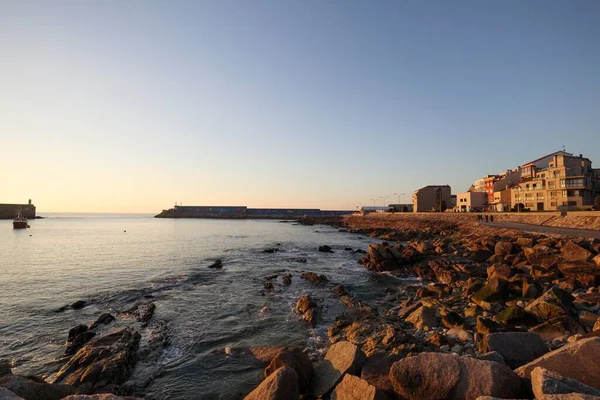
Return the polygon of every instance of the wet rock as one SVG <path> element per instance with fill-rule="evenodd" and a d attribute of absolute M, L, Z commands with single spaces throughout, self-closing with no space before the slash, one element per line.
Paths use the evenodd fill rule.
<path fill-rule="evenodd" d="M 97 333 L 86 330 L 74 337 L 69 339 L 67 347 L 64 354 L 68 356 L 68 355 L 72 355 L 76 353 L 83 345 L 96 336 Z M 71 336 L 71 330 L 68 335 Z"/>
<path fill-rule="evenodd" d="M 586 385 L 578 381 L 561 375 L 555 372 L 539 367 L 535 367 L 531 373 L 531 379 L 532 389 L 536 399 L 551 394 L 564 394 L 575 393 L 586 394 L 596 396 L 600 396 L 600 390 Z"/>
<path fill-rule="evenodd" d="M 94 329 L 100 325 L 101 324 L 103 324 L 107 325 L 116 319 L 115 318 L 115 317 L 109 313 L 105 313 L 100 315 L 101 316 L 89 326 L 89 329 Z"/>
<path fill-rule="evenodd" d="M 146 327 L 153 316 L 156 308 L 156 305 L 152 302 L 151 302 L 139 308 L 139 312 L 138 321 L 142 323 L 142 327 Z"/>
<path fill-rule="evenodd" d="M 293 368 L 297 375 L 299 392 L 304 393 L 308 388 L 313 372 L 313 367 L 311 361 L 307 355 L 299 349 L 295 348 L 288 348 L 277 354 L 270 363 L 265 370 L 265 377 L 267 377 L 283 366 Z"/>
<path fill-rule="evenodd" d="M 587 261 L 591 259 L 593 255 L 590 251 L 580 246 L 572 241 L 567 241 L 561 248 L 561 254 L 563 259 L 567 261 Z"/>
<path fill-rule="evenodd" d="M 265 249 L 261 252 L 271 254 L 276 252 L 280 249 L 274 248 L 269 248 Z"/>
<path fill-rule="evenodd" d="M 464 356 L 458 359 L 460 368 L 460 377 L 452 391 L 449 398 L 453 400 L 473 400 L 485 395 L 506 399 L 511 399 L 520 398 L 522 394 L 522 386 L 520 378 L 506 365 Z"/>
<path fill-rule="evenodd" d="M 252 355 L 258 360 L 266 364 L 270 363 L 276 355 L 285 350 L 285 347 L 279 346 L 258 346 L 256 347 L 251 347 L 249 350 Z"/>
<path fill-rule="evenodd" d="M 282 282 L 286 285 L 291 285 L 292 281 L 292 275 L 290 274 L 284 274 L 282 278 Z"/>
<path fill-rule="evenodd" d="M 568 315 L 569 315 L 572 303 L 573 303 L 573 297 L 568 293 L 563 290 L 556 287 L 553 287 L 525 307 L 525 311 L 537 318 L 540 323 L 553 318 Z"/>
<path fill-rule="evenodd" d="M 59 370 L 52 381 L 54 383 L 63 383 L 77 387 L 81 393 L 107 392 L 118 392 L 120 385 L 124 384 L 130 376 L 136 363 L 140 338 L 140 334 L 123 328 L 102 337 L 92 340 L 85 345 Z"/>
<path fill-rule="evenodd" d="M 516 369 L 515 372 L 520 376 L 524 378 L 530 378 L 530 375 L 534 368 L 539 367 L 553 371 L 566 377 L 574 379 L 600 390 L 600 365 L 597 361 L 600 357 L 600 338 L 593 337 L 573 342 L 546 354 L 535 360 Z"/>
<path fill-rule="evenodd" d="M 390 355 L 383 353 L 377 353 L 370 356 L 362 367 L 361 378 L 377 389 L 385 393 L 391 397 L 395 397 L 395 393 L 389 375 L 390 368 L 394 363 L 402 358 L 400 355 Z"/>
<path fill-rule="evenodd" d="M 541 336 L 543 340 L 550 341 L 567 335 L 582 334 L 586 332 L 577 321 L 568 316 L 564 315 L 564 316 L 555 317 L 543 323 L 529 329 L 529 332 L 534 332 Z"/>
<path fill-rule="evenodd" d="M 296 312 L 300 314 L 304 313 L 310 309 L 316 307 L 316 303 L 312 300 L 310 296 L 306 295 L 304 295 L 299 298 L 296 304 Z"/>
<path fill-rule="evenodd" d="M 539 357 L 548 352 L 548 348 L 540 336 L 534 333 L 526 332 L 500 332 L 496 333 L 491 333 L 485 336 L 482 342 L 481 351 L 486 352 L 494 351 L 499 353 L 503 358 L 508 366 L 514 369 L 534 360 Z"/>
<path fill-rule="evenodd" d="M 325 284 L 329 282 L 328 278 L 324 275 L 323 274 L 319 275 L 313 272 L 304 272 L 306 273 L 302 273 L 301 277 L 306 280 L 308 280 L 314 283 L 319 286 L 325 285 Z"/>
<path fill-rule="evenodd" d="M 390 379 L 396 393 L 404 398 L 409 400 L 416 399 L 429 399 L 434 400 L 447 398 L 458 381 L 460 376 L 461 369 L 456 357 L 448 354 L 425 352 L 413 357 L 403 359 L 393 364 L 390 370 Z"/>
<path fill-rule="evenodd" d="M 9 390 L 2 387 L 0 387 L 0 400 L 25 400 L 21 397 L 16 395 L 16 394 Z"/>
<path fill-rule="evenodd" d="M 331 400 L 389 400 L 389 397 L 375 387 L 371 385 L 365 380 L 349 374 L 345 374 L 342 380 L 335 388 L 331 396 Z"/>
<path fill-rule="evenodd" d="M 221 269 L 223 267 L 223 263 L 221 259 L 217 259 L 214 263 L 208 266 L 208 268 L 215 269 Z"/>
<path fill-rule="evenodd" d="M 313 397 L 324 396 L 331 392 L 332 390 L 342 378 L 343 374 L 347 373 L 354 375 L 358 375 L 362 366 L 366 362 L 366 357 L 362 350 L 350 342 L 342 341 L 331 346 L 328 351 L 324 359 L 315 368 L 309 391 Z"/>
<path fill-rule="evenodd" d="M 341 297 L 345 296 L 349 295 L 348 294 L 343 285 L 339 284 L 337 284 L 333 287 L 332 291 L 337 295 Z"/>
<path fill-rule="evenodd" d="M 580 261 L 570 261 L 558 265 L 558 269 L 562 272 L 565 277 L 575 279 L 586 287 L 600 285 L 600 269 L 594 262 Z"/>
<path fill-rule="evenodd" d="M 264 380 L 263 382 L 244 398 L 244 400 L 299 400 L 298 377 L 293 368 L 287 367 L 282 367 L 275 371 Z"/>
<path fill-rule="evenodd" d="M 318 247 L 318 251 L 321 252 L 329 252 L 327 253 L 333 252 L 330 246 L 326 245 L 322 245 Z"/>
<path fill-rule="evenodd" d="M 78 310 L 84 308 L 87 304 L 87 302 L 83 300 L 79 300 L 71 304 L 71 308 L 75 310 Z"/>
<path fill-rule="evenodd" d="M 74 327 L 69 330 L 68 335 L 68 342 L 70 342 L 74 340 L 77 336 L 87 331 L 88 331 L 88 327 L 85 325 L 81 324 L 79 325 Z"/>
<path fill-rule="evenodd" d="M 0 358 L 0 378 L 7 375 L 11 375 L 12 373 L 11 369 L 10 364 L 7 360 L 1 360 Z"/>
<path fill-rule="evenodd" d="M 268 281 L 269 282 L 264 282 L 263 285 L 266 290 L 273 290 L 274 288 L 274 286 L 272 282 Z"/>
<path fill-rule="evenodd" d="M 46 383 L 41 380 L 38 381 L 19 376 L 16 376 L 11 374 L 0 378 L 0 387 L 4 388 L 12 392 L 16 395 L 27 400 L 59 400 L 69 395 L 77 393 L 77 389 L 71 385 Z"/>
<path fill-rule="evenodd" d="M 406 319 L 406 321 L 412 323 L 417 329 L 421 329 L 428 330 L 435 327 L 439 327 L 439 322 L 437 318 L 435 309 L 426 306 L 422 306 L 412 313 Z"/>

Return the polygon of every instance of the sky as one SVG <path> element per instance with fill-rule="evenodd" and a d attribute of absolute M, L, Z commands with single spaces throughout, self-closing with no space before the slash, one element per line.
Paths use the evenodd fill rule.
<path fill-rule="evenodd" d="M 463 192 L 482 175 L 498 173 L 560 149 L 591 158 L 595 168 L 600 168 L 600 0 L 529 0 L 475 1 L 419 0 L 269 0 L 120 1 L 0 0 L 0 203 L 24 203 L 31 197 L 39 212 L 159 212 L 177 202 L 186 205 L 245 205 L 249 207 L 292 207 L 351 210 L 361 205 L 408 202 L 414 190 L 430 184 L 450 184 L 454 193 Z"/>

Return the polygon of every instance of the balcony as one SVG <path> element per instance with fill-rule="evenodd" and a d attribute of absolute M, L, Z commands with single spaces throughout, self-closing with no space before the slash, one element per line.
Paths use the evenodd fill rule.
<path fill-rule="evenodd" d="M 546 190 L 546 186 L 536 186 L 538 187 L 522 188 L 513 188 L 512 190 L 519 192 L 528 192 L 542 190 Z"/>

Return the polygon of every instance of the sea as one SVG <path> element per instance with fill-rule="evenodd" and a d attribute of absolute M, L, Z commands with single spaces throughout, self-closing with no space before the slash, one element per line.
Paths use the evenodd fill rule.
<path fill-rule="evenodd" d="M 305 226 L 289 221 L 265 220 L 160 219 L 145 214 L 70 214 L 48 213 L 44 219 L 30 220 L 31 229 L 13 230 L 11 221 L 1 221 L 0 238 L 0 359 L 10 360 L 14 373 L 51 378 L 65 362 L 64 353 L 69 329 L 80 324 L 88 325 L 103 313 L 112 313 L 118 320 L 100 328 L 106 333 L 126 323 L 119 317 L 134 306 L 154 302 L 157 310 L 147 327 L 139 327 L 143 346 L 152 341 L 153 336 L 160 335 L 162 344 L 141 356 L 129 384 L 137 395 L 152 399 L 233 399 L 249 392 L 264 379 L 264 366 L 249 355 L 248 349 L 254 346 L 295 346 L 304 349 L 315 359 L 321 357 L 328 347 L 327 327 L 345 310 L 331 289 L 334 283 L 342 284 L 355 299 L 375 307 L 384 304 L 398 287 L 398 279 L 392 276 L 370 273 L 357 262 L 361 255 L 355 250 L 365 250 L 374 239 L 322 225 Z M 304 294 L 310 294 L 322 309 L 321 318 L 315 328 L 294 313 L 295 301 Z M 326 275 L 331 283 L 321 288 L 299 277 L 304 270 Z M 88 304 L 82 309 L 56 310 L 80 300 Z M 280 279 L 283 273 L 292 273 L 292 285 L 284 285 Z M 275 276 L 272 291 L 265 288 L 265 278 Z M 331 253 L 318 252 L 320 245 L 332 246 Z M 220 259 L 223 269 L 207 268 Z"/>

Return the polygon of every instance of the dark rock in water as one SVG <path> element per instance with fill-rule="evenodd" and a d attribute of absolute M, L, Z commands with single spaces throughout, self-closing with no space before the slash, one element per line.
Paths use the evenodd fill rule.
<path fill-rule="evenodd" d="M 317 306 L 306 311 L 302 316 L 304 320 L 308 322 L 314 327 L 316 326 L 319 318 L 319 308 L 318 310 Z"/>
<path fill-rule="evenodd" d="M 292 282 L 292 276 L 291 274 L 287 274 L 282 277 L 283 284 L 284 283 L 286 285 L 290 285 Z"/>
<path fill-rule="evenodd" d="M 282 367 L 277 370 L 267 377 L 263 382 L 244 398 L 244 400 L 299 400 L 298 377 L 293 368 L 287 367 Z"/>
<path fill-rule="evenodd" d="M 81 324 L 70 329 L 68 333 L 68 342 L 74 341 L 75 337 L 76 337 L 82 333 L 86 332 L 89 328 L 85 325 Z"/>
<path fill-rule="evenodd" d="M 517 368 L 532 361 L 550 351 L 543 340 L 538 334 L 529 332 L 500 332 L 487 334 L 481 344 L 483 353 L 494 351 L 499 353 L 505 361 L 507 365 L 513 369 Z"/>
<path fill-rule="evenodd" d="M 70 305 L 65 305 L 58 308 L 59 309 L 54 310 L 55 313 L 59 313 L 63 312 L 70 307 L 68 306 Z"/>
<path fill-rule="evenodd" d="M 0 360 L 0 378 L 7 375 L 11 375 L 12 373 L 9 362 L 5 360 Z"/>
<path fill-rule="evenodd" d="M 153 316 L 155 311 L 156 307 L 154 303 L 150 303 L 140 309 L 140 312 L 138 317 L 138 321 L 141 322 L 143 327 L 147 326 L 148 323 Z"/>
<path fill-rule="evenodd" d="M 264 288 L 267 290 L 273 290 L 274 288 L 274 286 L 272 282 L 268 281 L 266 282 L 264 282 Z"/>
<path fill-rule="evenodd" d="M 263 250 L 263 253 L 274 253 L 278 251 L 278 249 L 276 248 L 268 248 Z"/>
<path fill-rule="evenodd" d="M 319 246 L 318 251 L 321 252 L 333 252 L 330 246 L 326 245 L 321 245 L 323 246 Z"/>
<path fill-rule="evenodd" d="M 264 278 L 265 281 L 270 281 L 276 279 L 279 275 L 277 274 L 273 274 L 275 275 L 271 275 Z"/>
<path fill-rule="evenodd" d="M 83 300 L 79 300 L 71 304 L 71 308 L 75 309 L 73 310 L 78 310 L 84 308 L 87 304 L 87 302 Z"/>
<path fill-rule="evenodd" d="M 350 247 L 347 247 L 343 250 L 348 251 L 352 251 L 354 250 Z"/>
<path fill-rule="evenodd" d="M 301 275 L 302 278 L 310 281 L 318 285 L 324 285 L 328 282 L 329 282 L 328 278 L 324 275 L 323 274 L 319 275 L 313 272 L 306 272 Z"/>
<path fill-rule="evenodd" d="M 96 336 L 97 333 L 87 330 L 82 332 L 76 336 L 70 339 L 64 354 L 67 355 L 72 355 L 76 353 L 83 345 Z M 71 332 L 68 333 L 71 334 Z"/>
<path fill-rule="evenodd" d="M 223 266 L 222 260 L 220 259 L 219 259 L 214 262 L 214 263 L 209 266 L 208 267 L 208 268 L 217 269 L 221 269 Z"/>
<path fill-rule="evenodd" d="M 335 294 L 341 297 L 344 296 L 348 295 L 348 294 L 343 285 L 339 284 L 336 284 L 332 289 Z"/>
<path fill-rule="evenodd" d="M 6 375 L 0 379 L 0 387 L 7 389 L 16 395 L 26 400 L 59 400 L 73 394 L 77 393 L 77 389 L 71 385 L 59 384 L 50 384 L 42 381 L 34 380 L 19 376 L 11 375 Z"/>
<path fill-rule="evenodd" d="M 89 326 L 89 329 L 94 329 L 100 325 L 100 324 L 104 324 L 106 325 L 110 323 L 115 320 L 115 317 L 113 316 L 109 313 L 105 313 L 101 315 L 100 316 L 100 317 Z"/>
<path fill-rule="evenodd" d="M 80 393 L 118 393 L 120 388 L 129 378 L 135 366 L 140 339 L 139 333 L 126 329 L 121 329 L 102 337 L 92 340 L 85 345 L 62 367 L 54 377 L 52 383 L 63 383 L 75 386 Z"/>
<path fill-rule="evenodd" d="M 296 304 L 296 312 L 302 314 L 309 310 L 310 309 L 316 307 L 316 303 L 307 295 L 304 295 L 299 298 Z"/>
<path fill-rule="evenodd" d="M 285 347 L 279 346 L 258 346 L 256 347 L 251 347 L 249 350 L 252 355 L 258 360 L 266 364 L 270 363 L 276 355 L 285 350 Z"/>
<path fill-rule="evenodd" d="M 282 351 L 275 356 L 265 370 L 265 377 L 267 377 L 282 367 L 290 367 L 294 369 L 298 377 L 299 392 L 303 393 L 307 390 L 313 374 L 313 367 L 310 358 L 303 352 L 299 349 L 295 348 L 289 348 Z"/>
<path fill-rule="evenodd" d="M 353 251 L 353 253 L 358 254 L 365 254 L 368 252 L 366 251 L 361 249 L 357 249 Z"/>
<path fill-rule="evenodd" d="M 363 351 L 352 343 L 345 341 L 340 341 L 330 347 L 324 359 L 315 368 L 311 382 L 309 391 L 311 395 L 315 397 L 324 396 L 331 392 L 333 389 L 342 378 L 345 373 L 354 375 L 358 375 L 362 367 L 366 360 L 366 357 Z"/>

